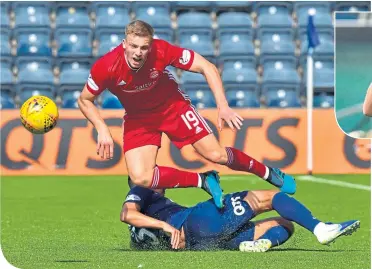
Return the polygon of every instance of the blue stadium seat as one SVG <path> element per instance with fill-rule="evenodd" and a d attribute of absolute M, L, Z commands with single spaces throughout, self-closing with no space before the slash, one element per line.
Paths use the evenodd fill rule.
<path fill-rule="evenodd" d="M 279 107 L 283 108 L 290 107 L 301 107 L 301 104 L 299 98 L 299 90 L 296 88 L 287 87 L 273 86 L 264 86 L 263 89 L 263 95 L 265 99 L 265 102 L 268 107 Z"/>
<path fill-rule="evenodd" d="M 219 14 L 223 12 L 243 12 L 250 13 L 252 5 L 252 2 L 250 1 L 216 1 L 215 3 L 215 7 L 214 7 L 216 14 Z"/>
<path fill-rule="evenodd" d="M 334 69 L 333 62 L 331 61 L 320 61 L 318 60 L 314 62 L 314 86 L 315 90 L 318 88 L 322 89 L 323 88 L 328 88 L 333 90 L 334 84 Z"/>
<path fill-rule="evenodd" d="M 252 68 L 247 66 L 242 66 L 244 65 L 240 62 L 236 62 L 233 66 L 228 65 L 230 64 L 225 65 L 222 74 L 222 80 L 224 84 L 234 84 L 238 85 L 247 84 L 256 84 L 257 82 L 257 74 L 256 70 Z"/>
<path fill-rule="evenodd" d="M 184 71 L 181 76 L 181 84 L 188 86 L 194 84 L 206 84 L 206 81 L 203 75 L 202 74 L 185 71 Z"/>
<path fill-rule="evenodd" d="M 172 29 L 168 29 L 162 28 L 164 29 L 155 29 L 154 38 L 157 39 L 161 39 L 166 41 L 170 43 L 173 43 L 174 41 L 174 36 L 173 31 Z"/>
<path fill-rule="evenodd" d="M 261 45 L 261 50 L 260 54 L 263 55 L 295 55 L 295 45 L 293 41 L 293 34 L 292 30 L 280 29 L 275 29 L 271 28 L 267 29 L 260 30 L 260 32 L 258 35 Z"/>
<path fill-rule="evenodd" d="M 313 106 L 317 108 L 329 108 L 334 107 L 334 96 L 330 94 L 322 93 L 320 93 L 316 94 L 315 92 L 313 102 Z"/>
<path fill-rule="evenodd" d="M 1 28 L 6 28 L 7 30 L 10 26 L 9 16 L 8 11 L 9 6 L 7 2 L 2 1 L 1 3 L 1 7 L 0 12 L 1 12 L 0 16 L 1 22 Z"/>
<path fill-rule="evenodd" d="M 58 51 L 57 53 L 59 57 L 90 57 L 92 54 L 92 31 L 87 29 L 70 29 L 72 28 L 62 29 L 63 28 L 56 30 L 55 35 L 57 46 Z"/>
<path fill-rule="evenodd" d="M 245 107 L 256 108 L 260 107 L 260 104 L 256 91 L 252 90 L 248 90 L 244 88 L 240 89 L 236 89 L 236 87 L 234 87 L 234 88 L 230 90 L 228 88 L 224 88 L 226 89 L 226 97 L 230 107 Z"/>
<path fill-rule="evenodd" d="M 58 6 L 56 12 L 56 28 L 67 28 L 65 27 L 74 28 L 84 28 L 82 29 L 90 28 L 90 21 L 87 7 L 86 6 L 82 4 L 78 5 L 74 4 L 70 5 L 67 1 L 66 3 L 61 2 Z"/>
<path fill-rule="evenodd" d="M 21 28 L 21 29 L 15 31 L 14 35 L 17 41 L 17 56 L 52 56 L 52 51 L 50 45 L 50 36 L 51 34 L 49 29 L 38 29 L 40 28 L 32 29 L 25 29 Z"/>
<path fill-rule="evenodd" d="M 107 90 L 105 90 L 102 94 L 102 103 L 101 105 L 103 109 L 123 109 L 123 107 L 118 98 L 109 91 Z"/>
<path fill-rule="evenodd" d="M 15 104 L 13 99 L 11 95 L 8 93 L 7 92 L 3 92 L 3 89 L 2 89 L 0 97 L 0 110 L 5 109 L 13 109 L 15 108 Z"/>
<path fill-rule="evenodd" d="M 78 108 L 78 103 L 77 101 L 80 95 L 81 91 L 77 91 L 70 90 L 72 91 L 62 91 L 61 95 L 62 101 L 61 107 L 67 109 L 74 109 Z"/>
<path fill-rule="evenodd" d="M 6 61 L 5 59 L 1 59 L 1 71 L 0 73 L 1 77 L 0 81 L 2 86 L 1 88 L 1 92 L 3 92 L 3 85 L 6 85 L 13 84 L 13 75 L 11 69 L 11 65 L 10 61 Z"/>
<path fill-rule="evenodd" d="M 112 30 L 114 28 L 118 28 L 123 32 L 124 27 L 130 22 L 130 14 L 129 16 L 130 8 L 130 3 L 126 2 L 94 2 L 92 7 L 96 14 L 96 26 L 95 24 L 96 29 L 108 29 Z"/>
<path fill-rule="evenodd" d="M 179 42 L 181 47 L 193 50 L 202 55 L 208 59 L 213 59 L 214 57 L 214 49 L 212 35 L 212 31 L 207 29 L 203 30 L 203 29 L 195 30 L 179 30 L 178 35 L 179 33 Z"/>
<path fill-rule="evenodd" d="M 279 58 L 281 57 L 269 58 L 268 57 L 260 59 L 263 65 L 263 84 L 269 84 L 292 85 L 296 85 L 300 83 L 300 78 L 297 72 L 296 67 L 296 63 L 297 61 L 295 57 L 292 58 L 288 57 Z"/>
<path fill-rule="evenodd" d="M 252 21 L 250 17 L 247 13 L 241 12 L 225 12 L 221 14 L 218 17 L 217 21 L 219 29 L 226 29 L 247 28 L 251 28 L 252 26 Z"/>
<path fill-rule="evenodd" d="M 5 28 L 1 28 L 1 34 L 0 38 L 1 44 L 1 56 L 4 57 L 10 57 L 11 55 L 11 49 L 9 41 L 10 36 L 10 32 L 9 30 Z"/>
<path fill-rule="evenodd" d="M 349 19 L 353 20 L 358 19 L 359 15 L 360 15 L 360 11 L 364 12 L 372 10 L 371 9 L 371 3 L 368 1 L 356 1 L 354 2 L 337 2 L 335 8 L 335 10 L 340 11 L 344 11 L 344 12 L 336 14 L 336 20 L 345 20 Z"/>
<path fill-rule="evenodd" d="M 163 2 L 138 1 L 133 3 L 133 8 L 136 15 L 136 19 L 142 20 L 148 23 L 155 28 L 171 28 L 170 11 L 170 3 L 162 1 Z"/>
<path fill-rule="evenodd" d="M 37 96 L 41 95 L 46 96 L 54 100 L 55 94 L 54 95 L 54 90 L 52 86 L 43 84 L 26 85 L 20 84 L 22 85 L 18 85 L 17 90 L 20 100 L 21 103 L 25 102 L 28 99 L 33 96 Z"/>
<path fill-rule="evenodd" d="M 173 10 L 178 13 L 194 11 L 203 11 L 209 13 L 214 9 L 215 3 L 210 1 L 175 1 L 177 2 L 172 2 L 172 10 Z"/>
<path fill-rule="evenodd" d="M 189 12 L 181 14 L 178 17 L 178 29 L 211 29 L 212 25 L 212 21 L 210 16 L 209 13 L 197 12 Z"/>
<path fill-rule="evenodd" d="M 98 49 L 98 55 L 99 57 L 105 54 L 113 49 L 120 44 L 121 44 L 123 38 L 123 34 L 122 30 L 115 29 L 111 30 L 106 29 L 108 30 L 98 30 L 96 33 L 96 38 L 99 42 Z"/>
<path fill-rule="evenodd" d="M 202 88 L 204 89 L 187 90 L 186 94 L 189 98 L 190 97 L 191 102 L 195 107 L 199 109 L 206 108 L 212 108 L 216 107 L 215 99 L 214 98 L 213 93 L 208 89 L 206 89 Z"/>
<path fill-rule="evenodd" d="M 23 84 L 33 84 L 54 85 L 54 76 L 52 70 L 52 66 L 51 61 L 47 58 L 40 58 L 36 57 L 32 58 L 22 58 L 24 57 L 16 59 L 16 65 L 18 68 L 18 77 L 17 82 Z"/>
<path fill-rule="evenodd" d="M 50 3 L 46 2 L 13 2 L 13 8 L 15 15 L 15 27 L 17 28 L 24 27 L 29 29 L 30 28 L 36 27 L 49 28 L 50 26 L 49 11 L 50 13 Z"/>
<path fill-rule="evenodd" d="M 285 2 L 257 2 L 254 9 L 258 15 L 257 23 L 259 28 L 269 27 L 270 28 L 292 28 L 293 21 L 290 14 L 291 10 L 290 4 Z"/>
<path fill-rule="evenodd" d="M 82 62 L 72 60 L 71 61 L 67 61 L 63 62 L 60 63 L 60 68 L 59 85 L 81 85 L 81 89 L 83 87 L 87 80 L 89 76 L 90 70 L 90 61 L 85 61 L 87 62 L 81 61 Z"/>
<path fill-rule="evenodd" d="M 219 51 L 221 57 L 232 56 L 254 56 L 254 49 L 252 41 L 252 36 L 250 28 L 246 30 L 238 29 L 234 30 L 228 29 L 230 30 L 219 30 L 217 34 L 220 42 L 220 46 Z"/>
<path fill-rule="evenodd" d="M 295 5 L 295 10 L 297 15 L 299 27 L 302 28 L 306 28 L 308 23 L 308 14 L 310 9 L 315 9 L 316 13 L 314 17 L 314 23 L 316 27 L 332 27 L 332 22 L 331 7 L 330 2 L 324 1 L 322 2 L 296 2 Z"/>
<path fill-rule="evenodd" d="M 334 46 L 333 29 L 328 29 L 324 28 L 326 29 L 319 29 L 318 32 L 320 44 L 316 47 L 314 51 L 314 55 L 331 56 L 335 55 L 334 54 Z M 301 48 L 301 55 L 307 54 L 308 47 L 308 43 L 307 36 L 305 31 L 300 32 Z"/>

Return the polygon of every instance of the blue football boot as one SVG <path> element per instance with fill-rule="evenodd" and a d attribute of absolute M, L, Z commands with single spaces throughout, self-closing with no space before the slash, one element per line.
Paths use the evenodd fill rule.
<path fill-rule="evenodd" d="M 202 182 L 202 189 L 212 196 L 215 204 L 218 208 L 222 208 L 224 207 L 223 200 L 223 191 L 220 186 L 220 182 L 218 172 L 216 171 L 209 171 L 207 172 L 198 174 L 201 176 Z"/>
<path fill-rule="evenodd" d="M 268 181 L 272 184 L 277 187 L 283 192 L 287 193 L 288 194 L 294 194 L 296 191 L 296 183 L 295 178 L 291 176 L 284 173 L 279 169 L 277 168 L 269 168 L 270 170 Z"/>

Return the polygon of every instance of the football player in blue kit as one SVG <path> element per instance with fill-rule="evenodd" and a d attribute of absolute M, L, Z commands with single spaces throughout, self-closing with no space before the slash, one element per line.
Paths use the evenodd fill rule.
<path fill-rule="evenodd" d="M 326 223 L 316 219 L 307 208 L 294 198 L 276 190 L 257 190 L 236 192 L 225 195 L 224 200 L 225 207 L 220 209 L 215 206 L 212 199 L 200 203 L 192 207 L 184 207 L 165 197 L 165 191 L 161 189 L 153 190 L 133 185 L 129 178 L 130 190 L 123 205 L 120 217 L 121 221 L 128 224 L 131 235 L 131 246 L 138 249 L 154 250 L 167 249 L 208 250 L 219 249 L 238 250 L 246 252 L 264 252 L 287 241 L 294 231 L 293 222 L 297 223 L 315 235 L 320 244 L 329 244 L 340 236 L 352 234 L 360 225 L 360 221 L 355 220 L 338 223 Z M 252 221 L 258 214 L 274 210 L 281 216 L 257 221 Z"/>

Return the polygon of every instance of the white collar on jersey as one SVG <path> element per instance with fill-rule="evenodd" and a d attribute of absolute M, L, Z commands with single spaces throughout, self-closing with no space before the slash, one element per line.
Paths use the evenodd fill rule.
<path fill-rule="evenodd" d="M 147 59 L 147 58 L 143 61 L 142 65 L 137 69 L 132 68 L 129 63 L 127 59 L 125 52 L 124 54 L 125 60 L 128 66 L 131 70 L 136 71 L 136 73 L 140 70 L 145 63 Z M 122 45 L 125 51 L 125 49 L 123 43 Z"/>

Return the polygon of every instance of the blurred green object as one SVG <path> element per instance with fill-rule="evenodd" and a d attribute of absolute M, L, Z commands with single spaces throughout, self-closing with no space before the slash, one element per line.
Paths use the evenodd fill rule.
<path fill-rule="evenodd" d="M 362 112 L 362 106 L 368 87 L 372 80 L 372 27 L 349 27 L 345 28 L 337 27 L 335 41 L 335 68 L 336 72 L 335 99 L 335 107 L 337 120 L 342 130 L 347 133 L 358 130 L 367 131 L 372 129 L 372 122 L 371 118 L 364 116 Z"/>

